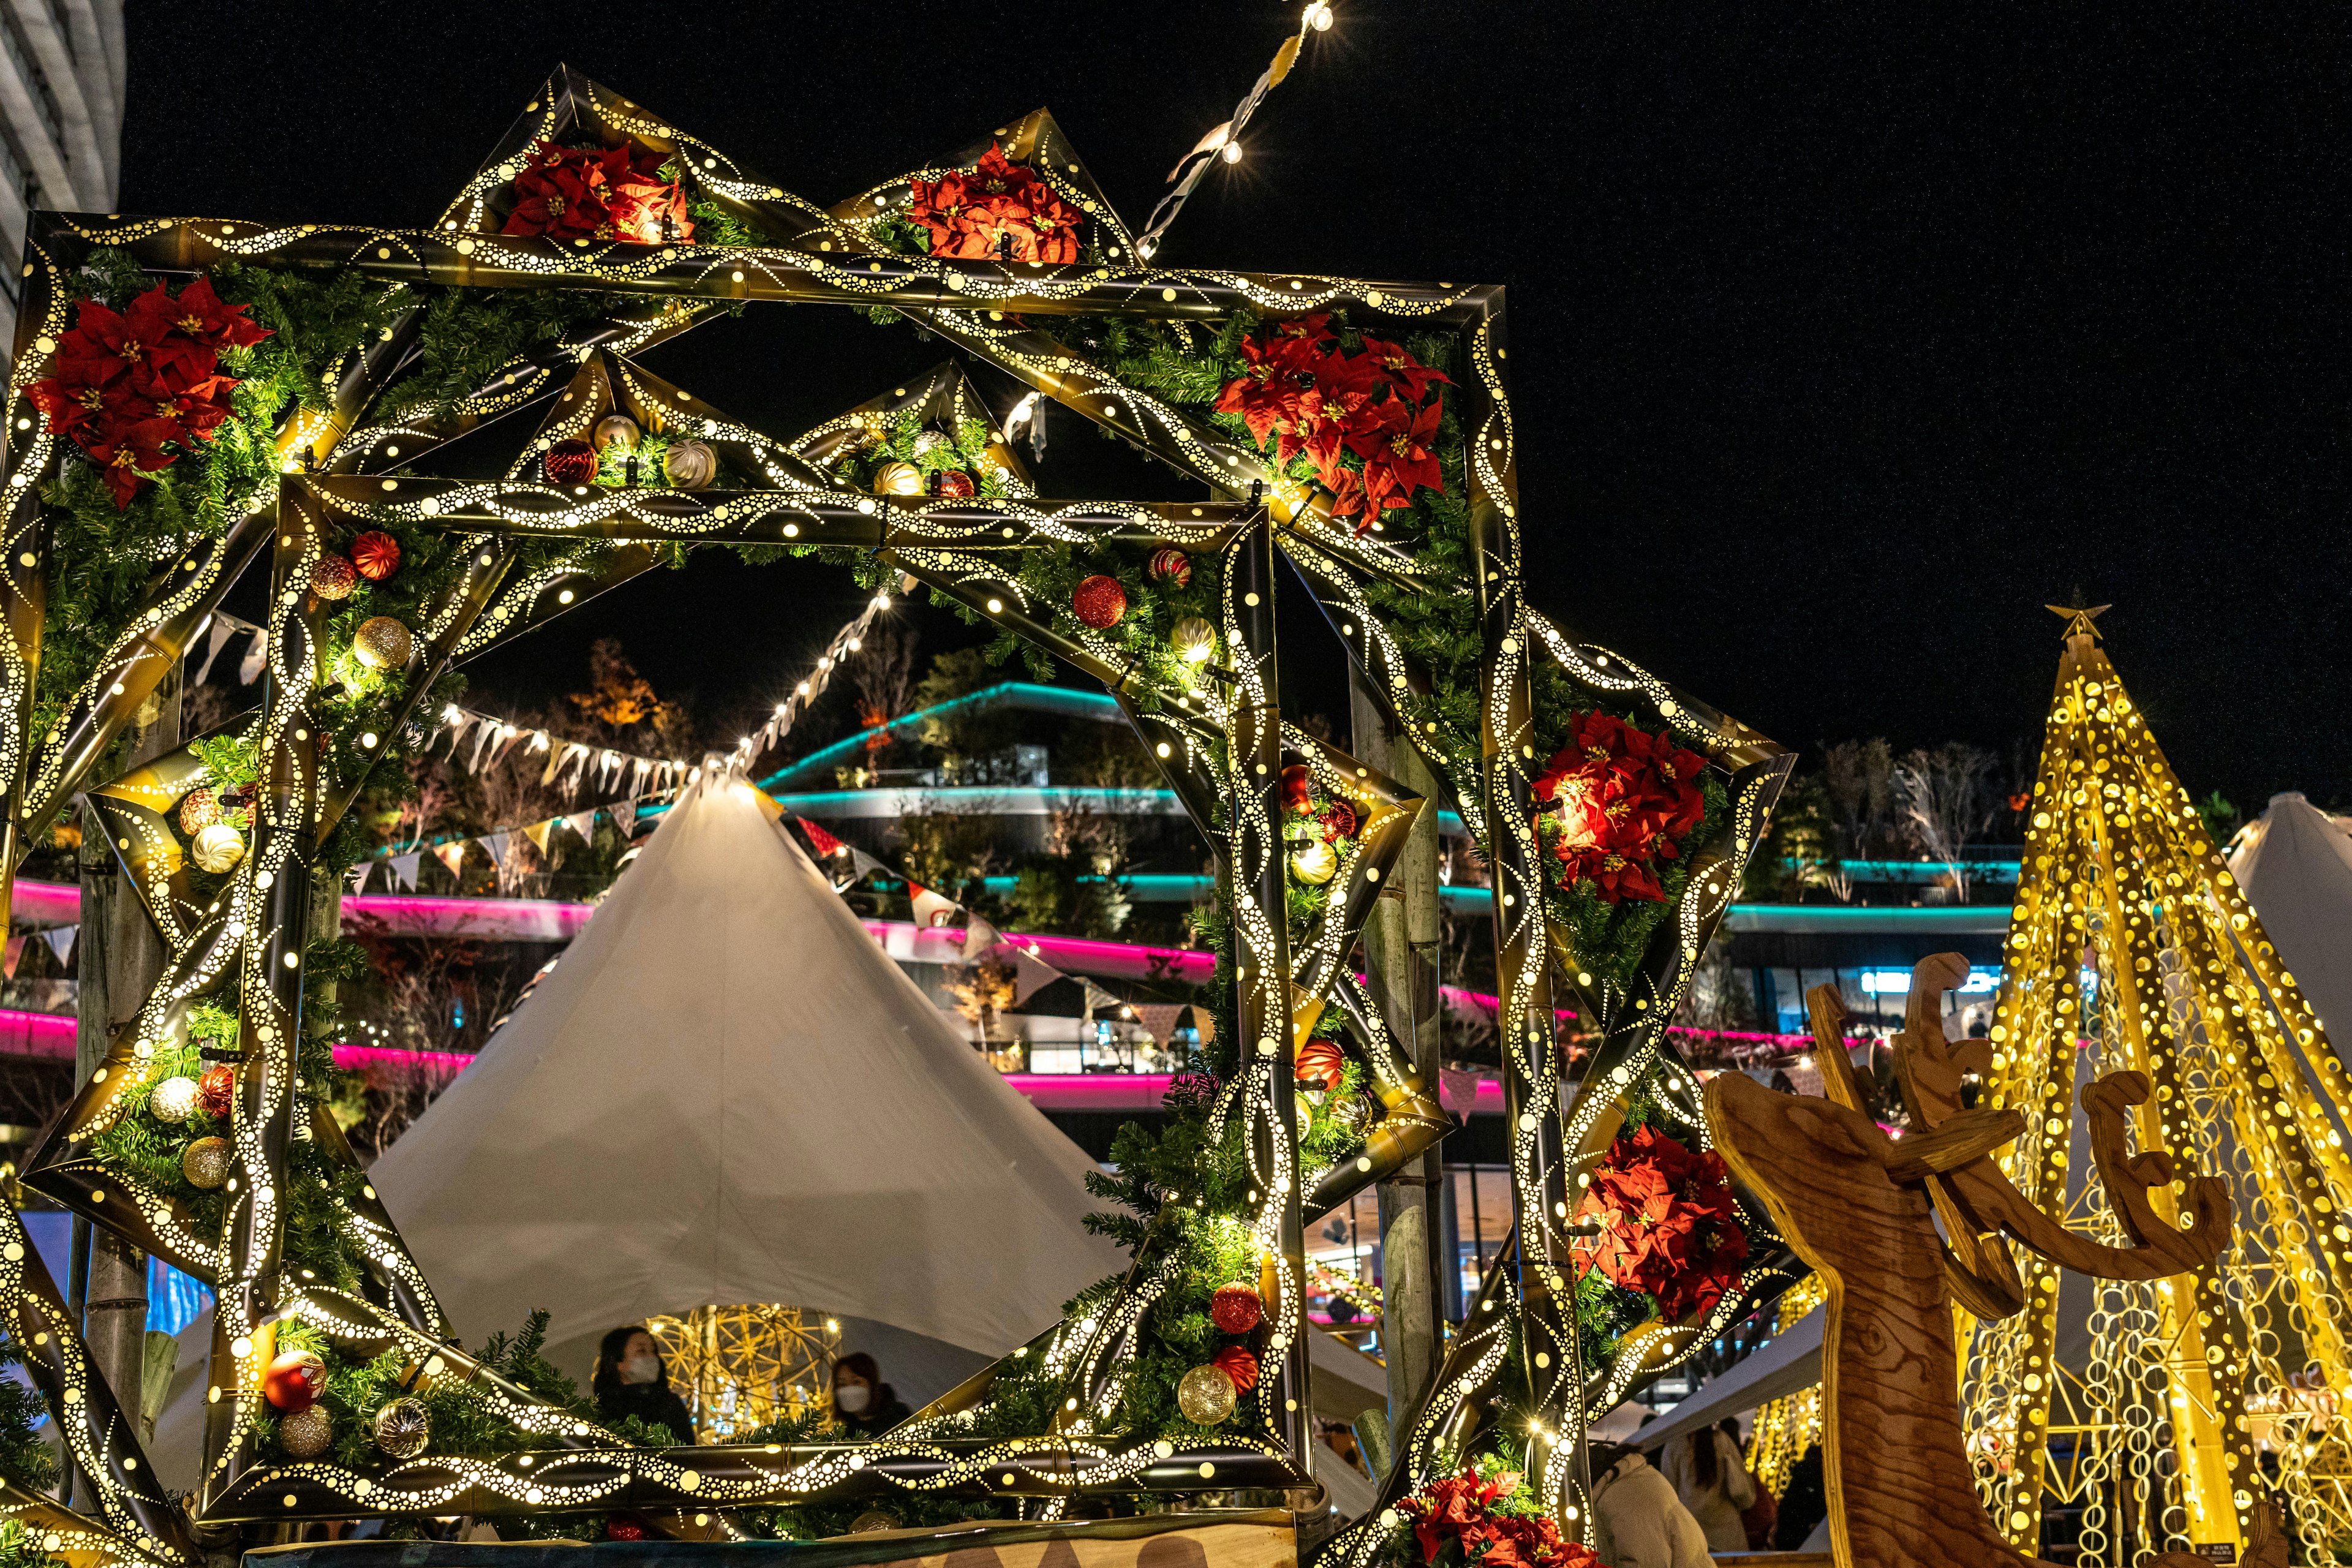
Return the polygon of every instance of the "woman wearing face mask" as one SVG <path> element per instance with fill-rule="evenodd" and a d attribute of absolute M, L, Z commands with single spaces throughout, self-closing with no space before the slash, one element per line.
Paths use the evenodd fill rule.
<path fill-rule="evenodd" d="M 592 1385 L 602 1415 L 615 1422 L 631 1415 L 651 1426 L 667 1428 L 681 1445 L 697 1441 L 692 1418 L 684 1402 L 668 1384 L 666 1364 L 652 1336 L 639 1324 L 614 1329 L 604 1337 Z"/>
<path fill-rule="evenodd" d="M 874 1437 L 906 1420 L 912 1413 L 908 1405 L 897 1398 L 891 1386 L 879 1380 L 877 1365 L 871 1355 L 859 1352 L 838 1357 L 835 1368 L 833 1398 L 835 1416 L 855 1439 Z"/>

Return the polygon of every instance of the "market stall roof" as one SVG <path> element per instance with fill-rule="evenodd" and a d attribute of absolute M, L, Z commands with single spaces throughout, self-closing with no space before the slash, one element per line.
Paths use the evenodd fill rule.
<path fill-rule="evenodd" d="M 2318 810 L 2300 792 L 2273 795 L 2266 810 L 2232 847 L 2229 864 L 2306 999 L 2339 1047 L 2352 1034 L 2352 839 L 2342 821 Z"/>
<path fill-rule="evenodd" d="M 986 1063 L 879 948 L 775 818 L 773 803 L 738 778 L 721 775 L 689 791 L 563 956 L 476 1062 L 373 1166 L 370 1175 L 467 1344 L 548 1308 L 551 1358 L 580 1373 L 608 1328 L 703 1304 L 775 1301 L 818 1309 L 845 1320 L 846 1349 L 874 1324 L 951 1347 L 963 1369 L 1022 1343 L 1053 1322 L 1077 1289 L 1126 1266 L 1124 1252 L 1086 1231 L 1087 1157 Z"/>

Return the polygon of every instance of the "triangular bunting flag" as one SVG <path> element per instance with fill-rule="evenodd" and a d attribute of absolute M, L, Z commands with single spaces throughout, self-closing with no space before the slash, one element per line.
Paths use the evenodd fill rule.
<path fill-rule="evenodd" d="M 636 812 L 636 801 L 632 797 L 611 805 L 605 808 L 622 838 L 625 840 L 632 836 Z"/>
<path fill-rule="evenodd" d="M 491 857 L 495 867 L 503 868 L 507 859 L 507 850 L 511 836 L 505 831 L 486 836 L 480 840 Z"/>
<path fill-rule="evenodd" d="M 432 853 L 454 877 L 459 876 L 467 841 L 462 839 L 452 843 L 435 847 Z"/>
<path fill-rule="evenodd" d="M 976 962 L 997 946 L 1002 940 L 999 931 L 987 921 L 974 914 L 969 918 L 962 945 L 963 957 L 967 963 Z"/>
<path fill-rule="evenodd" d="M 1164 1046 L 1173 1035 L 1183 1014 L 1190 1010 L 1191 1004 L 1134 1004 L 1135 1015 L 1155 1044 Z"/>
<path fill-rule="evenodd" d="M 212 619 L 207 638 L 207 653 L 191 684 L 203 685 L 220 652 L 237 628 L 233 621 L 216 613 Z"/>
<path fill-rule="evenodd" d="M 24 934 L 9 936 L 5 941 L 5 968 L 0 968 L 0 973 L 12 980 L 15 976 L 26 938 Z"/>
<path fill-rule="evenodd" d="M 961 906 L 935 890 L 909 881 L 909 887 L 915 924 L 920 928 L 935 928 L 946 926 L 951 914 Z"/>
<path fill-rule="evenodd" d="M 1111 994 L 1090 979 L 1082 980 L 1085 996 L 1085 1005 L 1089 1012 L 1117 1014 L 1128 1006 L 1124 1000 Z"/>
<path fill-rule="evenodd" d="M 522 830 L 525 836 L 542 856 L 546 855 L 549 837 L 557 819 L 551 818 L 527 826 Z"/>
<path fill-rule="evenodd" d="M 241 684 L 249 685 L 258 679 L 265 666 L 267 658 L 268 637 L 260 628 L 256 627 L 247 650 L 239 667 L 239 679 Z"/>
<path fill-rule="evenodd" d="M 1018 1008 L 1036 991 L 1066 977 L 1062 973 L 1039 960 L 1030 951 L 1015 946 L 1012 952 L 1015 973 L 1013 1007 Z"/>
<path fill-rule="evenodd" d="M 794 819 L 808 839 L 816 854 L 821 857 L 836 855 L 842 847 L 842 841 L 822 826 L 803 816 L 796 816 Z"/>
<path fill-rule="evenodd" d="M 861 879 L 877 873 L 891 875 L 889 868 L 876 858 L 866 852 L 849 846 L 850 857 L 855 876 Z"/>
<path fill-rule="evenodd" d="M 52 928 L 41 933 L 52 949 L 58 963 L 62 965 L 68 963 L 78 936 L 78 924 Z"/>
<path fill-rule="evenodd" d="M 418 872 L 422 857 L 422 851 L 413 851 L 404 855 L 393 857 L 387 862 L 398 886 L 404 890 L 414 891 L 416 887 Z"/>
<path fill-rule="evenodd" d="M 572 831 L 584 842 L 593 845 L 593 827 L 596 810 L 592 808 L 572 814 L 565 819 Z"/>
<path fill-rule="evenodd" d="M 347 874 L 352 894 L 356 895 L 363 890 L 369 876 L 373 868 L 373 862 L 362 862 L 350 868 Z"/>

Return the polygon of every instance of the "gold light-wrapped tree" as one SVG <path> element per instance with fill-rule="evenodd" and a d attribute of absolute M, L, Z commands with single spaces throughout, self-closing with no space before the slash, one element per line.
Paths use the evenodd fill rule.
<path fill-rule="evenodd" d="M 2054 1266 L 2025 1257 L 2027 1309 L 2014 1318 L 1975 1323 L 1962 1375 L 1977 1479 L 1987 1507 L 2015 1544 L 2033 1550 L 2046 1508 L 2081 1510 L 2081 1563 L 2124 1566 L 2149 1552 L 2189 1548 L 2226 1562 L 2242 1551 L 2252 1507 L 2266 1493 L 2278 1495 L 2312 1562 L 2352 1531 L 2352 1459 L 2337 1403 L 2347 1384 L 2352 1254 L 2343 1212 L 2352 1187 L 2343 1141 L 2348 1083 L 2322 1030 L 2104 652 L 2093 623 L 2101 608 L 2057 610 L 2068 619 L 2009 937 L 1984 1102 L 2023 1111 L 2028 1128 L 2003 1163 L 2018 1189 L 2085 1235 L 2114 1242 L 2123 1232 L 2095 1169 L 2068 1167 L 2078 1086 L 2103 1071 L 2145 1071 L 2156 1093 L 2133 1111 L 2137 1146 L 2172 1152 L 2176 1181 L 2150 1194 L 2168 1222 L 2183 1182 L 2201 1171 L 2226 1178 L 2235 1208 L 2233 1242 L 2214 1265 L 2179 1280 L 2092 1282 L 2060 1292 Z"/>

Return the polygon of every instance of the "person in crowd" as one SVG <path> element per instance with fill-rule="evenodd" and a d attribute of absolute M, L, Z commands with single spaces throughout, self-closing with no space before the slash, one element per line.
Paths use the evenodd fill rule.
<path fill-rule="evenodd" d="M 1747 1473 L 1753 1500 L 1740 1516 L 1746 1534 L 1748 1551 L 1770 1551 L 1778 1510 L 1778 1500 L 1751 1467 Z M 1738 1445 L 1738 1434 L 1737 1418 L 1726 1417 L 1721 1428 Z"/>
<path fill-rule="evenodd" d="M 872 1355 L 860 1352 L 841 1356 L 835 1361 L 833 1388 L 834 1415 L 855 1440 L 875 1437 L 907 1419 L 912 1414 L 908 1405 L 898 1399 L 892 1387 L 880 1380 L 877 1364 Z"/>
<path fill-rule="evenodd" d="M 603 1339 L 591 1388 L 602 1415 L 615 1422 L 632 1415 L 651 1426 L 667 1428 L 681 1445 L 697 1441 L 693 1419 L 688 1406 L 668 1383 L 666 1362 L 656 1341 L 640 1323 L 613 1329 Z"/>
<path fill-rule="evenodd" d="M 1593 1451 L 1591 1504 L 1600 1539 L 1594 1545 L 1602 1562 L 1613 1568 L 1711 1568 L 1706 1533 L 1677 1498 L 1674 1485 L 1631 1446 L 1604 1446 Z"/>
<path fill-rule="evenodd" d="M 1811 1445 L 1790 1468 L 1789 1479 L 1780 1498 L 1772 1543 L 1777 1551 L 1798 1551 L 1828 1519 L 1822 1447 L 1817 1443 Z"/>
<path fill-rule="evenodd" d="M 1720 1426 L 1706 1426 L 1666 1445 L 1663 1473 L 1674 1485 L 1677 1497 L 1705 1531 L 1709 1552 L 1741 1552 L 1747 1550 L 1747 1534 L 1741 1513 L 1756 1500 L 1736 1436 L 1727 1436 Z M 1736 1435 L 1735 1420 L 1727 1423 Z"/>

